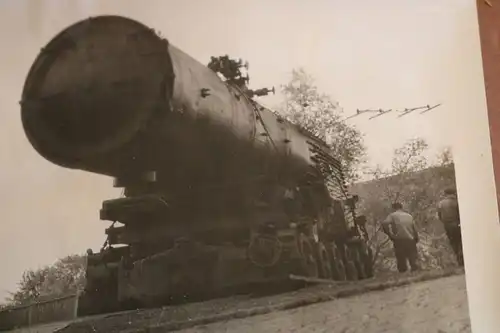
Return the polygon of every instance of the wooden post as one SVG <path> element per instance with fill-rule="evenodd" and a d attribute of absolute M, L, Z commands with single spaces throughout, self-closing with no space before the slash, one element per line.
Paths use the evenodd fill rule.
<path fill-rule="evenodd" d="M 78 290 L 75 295 L 74 305 L 73 312 L 73 318 L 71 319 L 76 319 L 78 315 L 78 311 L 79 299 L 80 293 Z"/>
<path fill-rule="evenodd" d="M 299 276 L 291 274 L 289 277 L 290 280 L 301 281 L 309 283 L 322 284 L 343 285 L 347 285 L 352 284 L 356 281 L 339 281 L 327 279 L 316 278 L 301 276 Z M 368 281 L 373 280 L 373 278 L 372 278 L 364 280 L 364 281 Z"/>
<path fill-rule="evenodd" d="M 32 320 L 32 308 L 33 304 L 29 304 L 28 307 L 28 326 L 31 326 Z"/>

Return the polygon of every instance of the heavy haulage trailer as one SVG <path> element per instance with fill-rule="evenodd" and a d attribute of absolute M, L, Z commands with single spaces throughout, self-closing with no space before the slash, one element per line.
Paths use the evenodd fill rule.
<path fill-rule="evenodd" d="M 113 222 L 106 231 L 107 241 L 99 253 L 89 251 L 86 287 L 80 303 L 85 312 L 113 311 L 132 303 L 145 305 L 176 298 L 215 293 L 258 283 L 264 284 L 285 279 L 291 274 L 336 280 L 361 279 L 372 276 L 372 253 L 367 245 L 366 218 L 356 215 L 357 197 L 348 194 L 340 164 L 323 141 L 257 103 L 245 89 L 219 77 L 215 72 L 181 51 L 143 24 L 121 16 L 98 16 L 79 22 L 63 30 L 43 48 L 29 71 L 22 94 L 21 113 L 25 132 L 34 149 L 49 161 L 63 167 L 82 170 L 113 177 L 115 186 L 124 190 L 124 197 L 104 201 L 100 214 L 100 219 Z M 285 208 L 290 204 L 296 211 L 292 214 Z"/>

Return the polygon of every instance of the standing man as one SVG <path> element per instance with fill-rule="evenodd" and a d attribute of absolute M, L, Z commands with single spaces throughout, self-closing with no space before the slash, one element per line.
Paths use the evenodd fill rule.
<path fill-rule="evenodd" d="M 401 203 L 397 202 L 392 204 L 393 211 L 382 223 L 383 230 L 389 237 L 393 243 L 397 264 L 398 272 L 403 273 L 408 270 L 407 261 L 410 263 L 411 271 L 415 271 L 419 270 L 418 262 L 418 254 L 417 245 L 419 238 L 413 218 L 409 213 L 403 211 L 403 207 Z"/>
<path fill-rule="evenodd" d="M 444 198 L 438 203 L 438 219 L 442 222 L 450 244 L 455 254 L 457 261 L 460 266 L 464 265 L 462 248 L 462 244 L 460 223 L 459 208 L 455 189 L 446 189 L 444 192 Z"/>

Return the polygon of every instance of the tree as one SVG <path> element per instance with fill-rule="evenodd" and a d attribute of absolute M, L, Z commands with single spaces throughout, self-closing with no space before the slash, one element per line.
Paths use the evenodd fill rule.
<path fill-rule="evenodd" d="M 58 260 L 55 264 L 34 270 L 30 269 L 24 272 L 18 285 L 18 290 L 12 293 L 8 300 L 9 305 L 24 305 L 33 302 L 46 300 L 64 296 L 82 290 L 84 286 L 85 280 L 86 256 L 72 255 Z"/>
<path fill-rule="evenodd" d="M 430 164 L 425 156 L 428 146 L 424 139 L 417 138 L 407 142 L 401 147 L 395 150 L 391 166 L 388 170 L 377 166 L 371 173 L 373 180 L 354 186 L 353 191 L 361 197 L 361 209 L 367 217 L 369 222 L 367 226 L 370 236 L 369 242 L 374 254 L 374 264 L 379 271 L 394 270 L 395 262 L 392 247 L 387 236 L 382 231 L 381 223 L 390 211 L 391 202 L 400 201 L 406 210 L 414 216 L 420 235 L 419 251 L 424 268 L 443 268 L 454 264 L 453 254 L 448 244 L 441 224 L 436 217 L 436 206 L 441 196 L 443 189 L 455 185 L 454 169 L 450 150 L 446 149 L 441 152 L 436 162 Z"/>
<path fill-rule="evenodd" d="M 452 152 L 450 147 L 445 147 L 444 149 L 440 151 L 437 155 L 437 163 L 442 166 L 449 166 L 453 164 L 453 157 Z"/>
<path fill-rule="evenodd" d="M 316 86 L 313 78 L 302 69 L 292 70 L 292 78 L 286 85 L 282 86 L 282 93 L 284 94 L 285 100 L 281 108 L 280 113 L 288 120 L 306 129 L 326 141 L 329 145 L 335 155 L 341 162 L 348 181 L 352 183 L 359 178 L 359 166 L 365 161 L 366 153 L 366 148 L 364 145 L 362 133 L 355 127 L 346 123 L 342 118 L 343 111 L 337 102 L 332 101 L 328 95 L 320 93 Z"/>

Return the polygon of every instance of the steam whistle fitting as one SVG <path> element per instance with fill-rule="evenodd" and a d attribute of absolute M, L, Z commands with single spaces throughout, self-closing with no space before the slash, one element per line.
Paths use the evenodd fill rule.
<path fill-rule="evenodd" d="M 250 91 L 253 97 L 253 95 L 260 96 L 265 96 L 269 94 L 270 92 L 274 92 L 272 93 L 275 94 L 275 88 L 273 87 L 272 89 L 264 88 L 259 89 L 255 90 L 250 90 L 249 93 Z"/>

